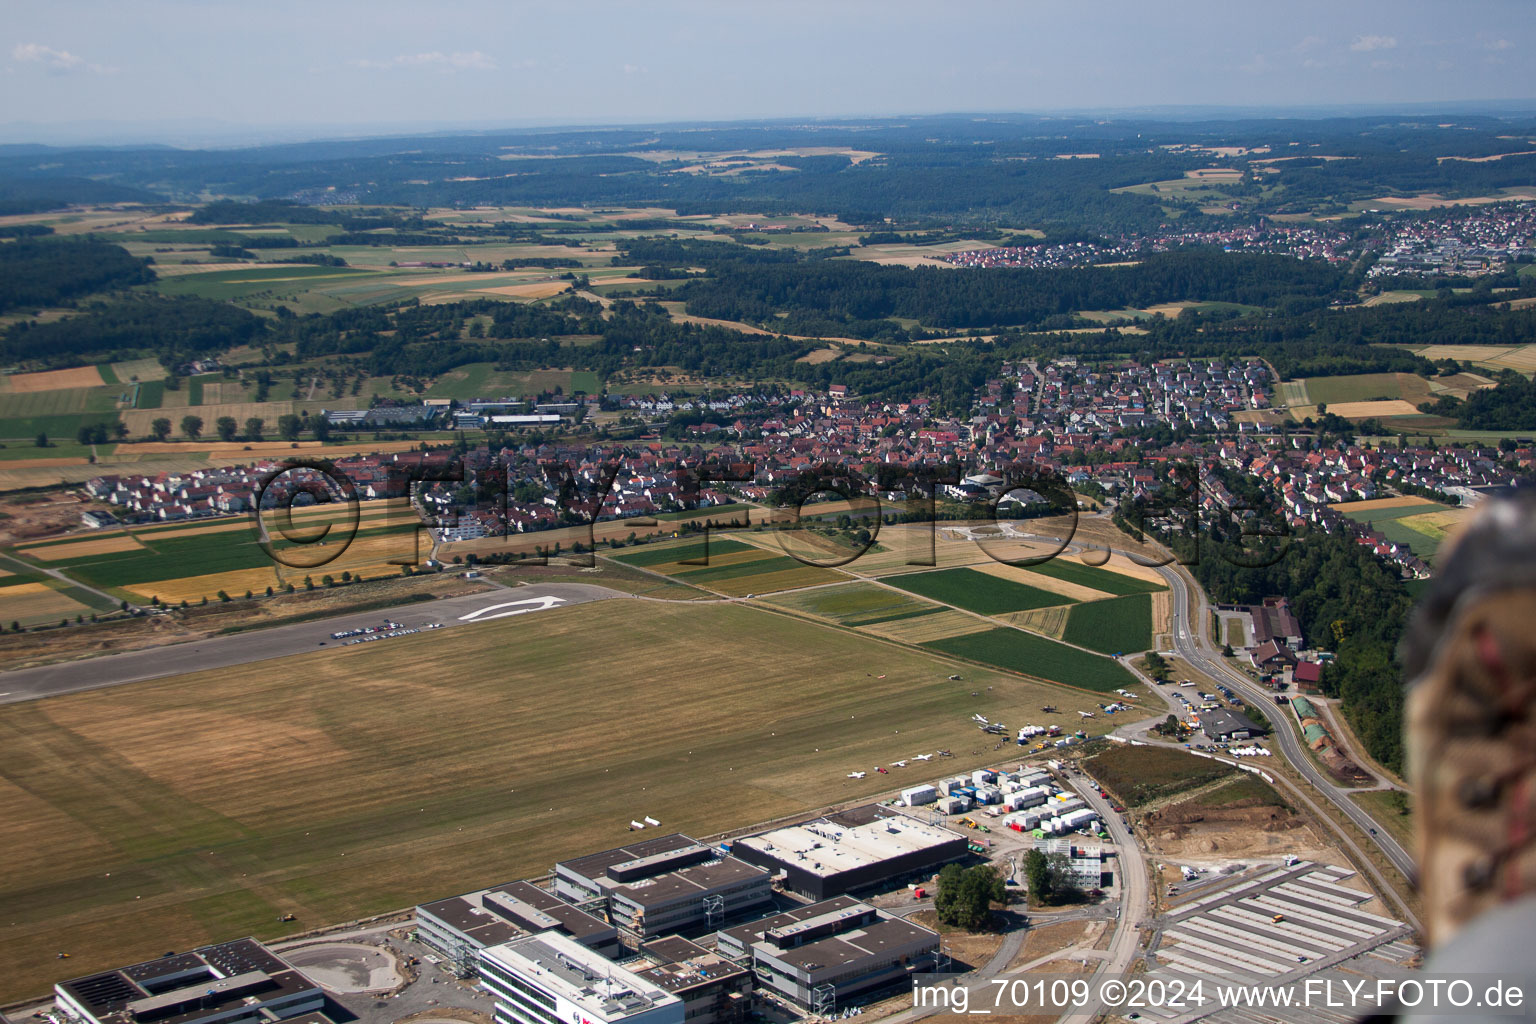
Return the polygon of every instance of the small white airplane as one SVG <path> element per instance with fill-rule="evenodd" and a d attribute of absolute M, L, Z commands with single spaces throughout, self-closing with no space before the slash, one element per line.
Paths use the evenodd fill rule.
<path fill-rule="evenodd" d="M 1081 711 L 1077 713 L 1083 718 L 1093 718 L 1094 714 L 1090 712 L 1085 712 Z"/>
<path fill-rule="evenodd" d="M 907 766 L 908 762 L 907 760 L 902 760 L 898 761 L 892 762 L 892 767 L 903 768 Z"/>
<path fill-rule="evenodd" d="M 865 779 L 867 772 L 857 771 L 848 773 L 847 777 L 851 779 Z"/>
<path fill-rule="evenodd" d="M 934 755 L 928 754 L 922 755 L 916 755 L 912 760 L 923 761 L 930 761 Z"/>
<path fill-rule="evenodd" d="M 972 720 L 983 725 L 988 724 L 989 720 L 985 716 L 978 714 L 972 714 Z"/>

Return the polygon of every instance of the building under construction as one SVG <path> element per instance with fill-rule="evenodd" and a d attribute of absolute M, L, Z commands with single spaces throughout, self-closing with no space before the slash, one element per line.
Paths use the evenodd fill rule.
<path fill-rule="evenodd" d="M 616 957 L 620 951 L 617 929 L 610 923 L 567 902 L 528 881 L 518 881 L 417 906 L 415 915 L 417 939 L 441 952 L 465 977 L 473 973 L 477 951 L 523 935 L 555 931 L 606 957 Z"/>
<path fill-rule="evenodd" d="M 661 935 L 713 929 L 744 912 L 772 902 L 772 881 L 768 870 L 729 856 L 683 835 L 673 834 L 555 864 L 556 892 L 570 901 L 604 900 L 606 912 L 625 942 L 638 943 Z"/>
<path fill-rule="evenodd" d="M 750 963 L 759 985 L 816 1014 L 829 1015 L 850 999 L 900 983 L 909 985 L 912 974 L 934 971 L 939 966 L 940 937 L 937 932 L 892 916 L 851 897 L 842 896 L 718 932 L 718 951 L 744 964 Z"/>

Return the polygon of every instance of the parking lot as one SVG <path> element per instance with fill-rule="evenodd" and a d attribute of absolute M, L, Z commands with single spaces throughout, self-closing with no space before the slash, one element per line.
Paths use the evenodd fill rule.
<path fill-rule="evenodd" d="M 1269 868 L 1254 875 L 1234 876 L 1186 890 L 1160 922 L 1161 936 L 1149 956 L 1150 976 L 1192 984 L 1198 979 L 1221 984 L 1292 983 L 1322 973 L 1391 975 L 1419 952 L 1408 940 L 1413 931 L 1405 923 L 1360 908 L 1373 896 L 1341 884 L 1353 874 L 1349 869 L 1303 861 L 1290 866 Z M 1253 1024 L 1277 1020 L 1273 1013 L 1217 1005 L 1198 1012 L 1159 1013 L 1143 1009 L 1142 1018 L 1171 1021 L 1215 1020 L 1228 1024 Z M 1284 1010 L 1286 1022 L 1350 1020 L 1355 1014 L 1294 1008 Z"/>

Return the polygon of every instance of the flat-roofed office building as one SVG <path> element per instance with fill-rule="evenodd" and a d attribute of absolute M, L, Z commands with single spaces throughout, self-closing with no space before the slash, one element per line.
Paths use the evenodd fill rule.
<path fill-rule="evenodd" d="M 270 1024 L 321 1012 L 325 998 L 319 986 L 253 938 L 244 938 L 55 984 L 55 1004 L 61 1012 L 95 1024 Z"/>
<path fill-rule="evenodd" d="M 680 936 L 668 936 L 641 944 L 639 954 L 651 966 L 629 965 L 639 977 L 655 984 L 684 1001 L 685 1021 L 689 1024 L 739 1024 L 744 1021 L 751 1002 L 752 980 L 751 972 L 734 961 Z"/>
<path fill-rule="evenodd" d="M 480 981 L 494 1001 L 494 1024 L 684 1024 L 684 1000 L 557 932 L 547 932 L 488 947 L 479 952 Z"/>
<path fill-rule="evenodd" d="M 555 866 L 556 891 L 565 899 L 576 901 L 605 899 L 609 917 L 625 940 L 636 942 L 666 934 L 716 927 L 741 913 L 772 902 L 772 883 L 769 871 L 733 857 L 721 857 L 718 850 L 676 833 L 560 863 Z"/>
<path fill-rule="evenodd" d="M 758 984 L 815 1013 L 825 1015 L 839 1008 L 846 1000 L 899 983 L 906 983 L 912 974 L 935 970 L 940 946 L 939 933 L 882 912 L 852 897 L 842 896 L 718 932 L 717 947 L 721 953 L 752 966 Z"/>
<path fill-rule="evenodd" d="M 445 955 L 465 977 L 473 973 L 478 950 L 529 934 L 555 930 L 607 957 L 616 957 L 620 951 L 617 928 L 601 918 L 586 912 L 528 881 L 518 881 L 417 906 L 416 911 L 417 938 Z"/>

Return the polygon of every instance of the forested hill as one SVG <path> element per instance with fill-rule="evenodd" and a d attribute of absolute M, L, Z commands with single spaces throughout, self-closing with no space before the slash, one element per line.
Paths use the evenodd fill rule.
<path fill-rule="evenodd" d="M 790 333 L 814 333 L 800 328 L 814 324 L 830 335 L 870 330 L 869 322 L 893 317 L 914 319 L 926 327 L 955 329 L 1040 326 L 1083 310 L 1118 310 L 1186 300 L 1227 302 L 1292 312 L 1320 307 L 1344 295 L 1349 273 L 1319 261 L 1302 261 L 1279 255 L 1233 254 L 1211 249 L 1194 249 L 1151 256 L 1134 265 L 1041 270 L 907 268 L 844 260 L 791 264 L 717 266 L 708 277 L 689 282 L 676 291 L 693 315 L 763 324 L 778 323 Z"/>
<path fill-rule="evenodd" d="M 23 238 L 0 246 L 0 312 L 25 307 L 33 308 L 54 305 L 94 292 L 149 282 L 155 278 L 146 261 L 135 257 L 119 246 L 90 239 Z"/>

